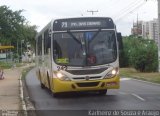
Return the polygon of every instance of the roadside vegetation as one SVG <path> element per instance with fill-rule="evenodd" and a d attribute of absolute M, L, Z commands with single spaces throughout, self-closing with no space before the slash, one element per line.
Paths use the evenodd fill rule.
<path fill-rule="evenodd" d="M 18 63 L 8 62 L 0 61 L 0 67 L 3 69 L 8 69 L 18 67 L 24 66 L 26 63 Z"/>
<path fill-rule="evenodd" d="M 14 11 L 7 6 L 6 5 L 0 6 L 0 42 L 1 44 L 5 44 L 10 45 L 17 46 L 17 41 L 20 48 L 21 40 L 25 41 L 24 42 L 24 48 L 27 42 L 28 42 L 33 45 L 34 45 L 34 38 L 36 34 L 36 30 L 37 26 L 35 25 L 30 25 L 30 24 L 27 20 L 22 14 L 24 11 L 25 10 L 20 10 Z"/>
<path fill-rule="evenodd" d="M 138 79 L 152 82 L 157 83 L 159 83 L 160 85 L 160 73 L 156 72 L 140 72 L 133 68 L 120 68 L 120 77 L 126 77 Z"/>
<path fill-rule="evenodd" d="M 0 67 L 3 69 L 8 69 L 12 67 L 12 64 L 7 62 L 1 62 L 0 60 Z"/>
<path fill-rule="evenodd" d="M 158 48 L 156 43 L 152 40 L 148 39 L 149 40 L 139 37 L 134 36 L 131 36 L 127 37 L 123 37 L 123 49 L 120 50 L 120 76 L 123 77 L 127 77 L 134 78 L 147 81 L 158 83 L 160 83 L 160 73 L 158 73 Z"/>
<path fill-rule="evenodd" d="M 140 37 L 130 36 L 128 37 L 124 37 L 123 40 L 123 50 L 121 51 L 120 60 L 121 58 L 120 66 L 123 67 L 132 67 L 141 72 L 154 72 L 158 71 L 158 48 L 156 43 L 152 40 L 148 39 L 149 40 Z"/>
<path fill-rule="evenodd" d="M 35 41 L 34 39 L 37 32 L 37 30 L 36 32 L 37 26 L 35 25 L 30 25 L 30 22 L 21 14 L 25 11 L 23 10 L 18 10 L 14 11 L 9 7 L 5 5 L 1 6 L 0 7 L 0 45 L 4 45 L 10 46 L 8 45 L 14 46 L 14 49 L 12 49 L 13 57 L 14 61 L 16 59 L 20 59 L 20 55 L 22 55 L 22 51 L 27 51 L 27 47 L 30 45 L 31 46 L 30 49 L 32 49 L 34 52 Z"/>

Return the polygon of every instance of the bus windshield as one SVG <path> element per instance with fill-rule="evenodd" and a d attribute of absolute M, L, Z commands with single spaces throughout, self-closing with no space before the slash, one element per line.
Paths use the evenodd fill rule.
<path fill-rule="evenodd" d="M 54 34 L 53 47 L 53 56 L 55 63 L 60 64 L 58 65 L 75 66 L 95 66 L 105 64 L 107 64 L 115 61 L 117 57 L 117 49 L 116 42 L 115 31 L 113 30 L 109 30 L 105 31 L 97 31 L 77 32 L 72 32 L 60 33 L 56 33 Z"/>

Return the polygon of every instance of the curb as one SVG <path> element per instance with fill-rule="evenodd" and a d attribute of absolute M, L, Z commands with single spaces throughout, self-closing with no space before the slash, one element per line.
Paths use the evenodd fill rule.
<path fill-rule="evenodd" d="M 23 116 L 37 116 L 36 113 L 35 108 L 29 97 L 29 95 L 27 91 L 28 91 L 26 84 L 26 83 L 22 78 L 23 71 L 24 71 L 29 68 L 33 66 L 35 65 L 33 65 L 27 64 L 27 67 L 23 68 L 22 67 L 21 74 L 19 79 L 20 87 L 20 98 L 21 102 L 22 112 Z"/>
<path fill-rule="evenodd" d="M 22 106 L 22 110 L 24 111 L 24 116 L 27 116 L 27 108 L 26 108 L 26 104 L 24 100 L 24 94 L 23 95 L 22 74 L 20 75 L 20 77 L 19 77 L 19 84 L 20 84 L 20 100 L 21 100 L 21 106 Z M 22 73 L 22 72 L 21 72 Z"/>
<path fill-rule="evenodd" d="M 147 83 L 158 86 L 160 86 L 160 84 L 148 81 L 145 80 L 135 79 L 136 77 L 131 79 L 142 82 Z"/>
<path fill-rule="evenodd" d="M 158 83 L 151 82 L 146 80 L 136 79 L 139 78 L 134 76 L 132 77 L 121 76 L 121 78 L 129 78 L 129 79 L 138 81 L 150 84 L 158 86 L 160 86 L 160 84 Z"/>

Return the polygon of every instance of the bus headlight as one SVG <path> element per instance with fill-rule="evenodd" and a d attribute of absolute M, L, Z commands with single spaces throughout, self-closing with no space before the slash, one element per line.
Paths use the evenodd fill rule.
<path fill-rule="evenodd" d="M 61 73 L 59 72 L 55 75 L 59 78 L 62 78 L 64 75 Z"/>
<path fill-rule="evenodd" d="M 69 81 L 70 79 L 65 75 L 60 72 L 56 72 L 56 77 L 61 80 L 64 81 Z"/>
<path fill-rule="evenodd" d="M 115 68 L 113 69 L 107 73 L 104 77 L 104 79 L 111 78 L 115 77 L 119 72 L 118 68 Z"/>

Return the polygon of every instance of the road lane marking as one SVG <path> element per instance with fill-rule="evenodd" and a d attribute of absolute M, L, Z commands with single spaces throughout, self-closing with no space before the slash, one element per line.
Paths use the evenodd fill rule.
<path fill-rule="evenodd" d="M 129 78 L 120 78 L 121 81 L 132 80 Z"/>
<path fill-rule="evenodd" d="M 143 98 L 136 94 L 132 93 L 131 95 L 132 95 L 141 100 L 141 101 L 145 101 L 145 99 L 143 99 Z"/>

